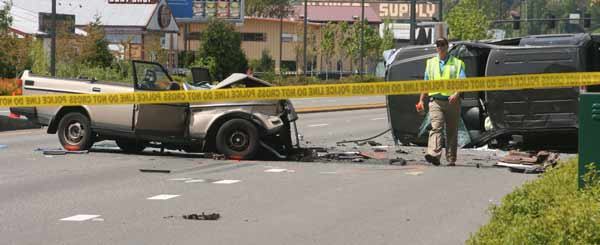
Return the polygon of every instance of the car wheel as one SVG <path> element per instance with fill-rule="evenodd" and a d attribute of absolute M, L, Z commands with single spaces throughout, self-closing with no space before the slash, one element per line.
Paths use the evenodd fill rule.
<path fill-rule="evenodd" d="M 229 158 L 236 159 L 249 159 L 253 157 L 258 149 L 258 130 L 254 124 L 244 119 L 233 119 L 224 123 L 219 129 L 216 136 L 216 148 L 219 153 L 223 154 Z"/>
<path fill-rule="evenodd" d="M 58 136 L 63 148 L 69 151 L 74 151 L 89 150 L 94 143 L 92 138 L 93 134 L 90 126 L 90 122 L 89 118 L 81 113 L 77 112 L 73 112 L 67 114 L 60 120 L 58 130 Z"/>
<path fill-rule="evenodd" d="M 116 140 L 116 143 L 119 148 L 125 152 L 130 153 L 137 153 L 141 152 L 146 148 L 146 144 L 145 142 L 129 139 L 118 139 L 120 140 Z"/>

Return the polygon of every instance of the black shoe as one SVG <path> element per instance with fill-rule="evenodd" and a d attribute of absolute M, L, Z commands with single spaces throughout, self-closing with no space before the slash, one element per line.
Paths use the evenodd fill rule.
<path fill-rule="evenodd" d="M 440 165 L 440 161 L 439 159 L 432 156 L 433 155 L 426 154 L 425 157 L 426 161 L 434 165 L 434 166 L 438 166 Z"/>

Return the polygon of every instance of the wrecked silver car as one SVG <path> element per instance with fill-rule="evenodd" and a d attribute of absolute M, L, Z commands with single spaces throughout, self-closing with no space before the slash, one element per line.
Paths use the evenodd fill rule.
<path fill-rule="evenodd" d="M 216 103 L 148 104 L 46 107 L 24 108 L 10 108 L 15 113 L 26 116 L 39 124 L 48 126 L 47 133 L 57 134 L 62 146 L 69 151 L 88 150 L 96 142 L 104 140 L 114 140 L 121 149 L 127 152 L 140 152 L 150 145 L 157 145 L 162 148 L 192 152 L 216 152 L 234 159 L 251 159 L 262 149 L 281 157 L 292 149 L 291 126 L 298 118 L 293 106 L 289 100 L 262 100 L 257 101 L 222 102 Z M 133 60 L 133 86 L 127 84 L 92 80 L 66 79 L 38 76 L 26 70 L 22 76 L 24 95 L 33 95 L 67 93 L 117 93 L 177 90 L 219 89 L 273 86 L 267 82 L 244 74 L 233 74 L 216 85 L 195 86 L 188 83 L 178 84 L 160 64 Z"/>

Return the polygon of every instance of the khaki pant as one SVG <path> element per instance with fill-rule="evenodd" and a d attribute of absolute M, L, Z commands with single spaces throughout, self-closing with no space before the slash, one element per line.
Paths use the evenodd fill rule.
<path fill-rule="evenodd" d="M 443 128 L 446 127 L 446 160 L 449 162 L 456 162 L 457 158 L 457 140 L 458 128 L 460 113 L 460 100 L 453 104 L 449 103 L 448 101 L 438 100 L 432 100 L 429 104 L 429 113 L 432 128 L 429 134 L 428 146 L 427 153 L 435 158 L 440 159 L 442 154 L 442 148 Z"/>

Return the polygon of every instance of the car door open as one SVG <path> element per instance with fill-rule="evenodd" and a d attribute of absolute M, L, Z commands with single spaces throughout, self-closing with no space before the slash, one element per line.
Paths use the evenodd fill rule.
<path fill-rule="evenodd" d="M 189 104 L 139 104 L 135 106 L 134 121 L 136 135 L 142 135 L 146 138 L 175 142 L 184 141 L 187 134 L 187 121 L 189 108 Z M 151 62 L 133 61 L 134 83 L 135 92 L 145 92 L 156 91 L 157 93 L 163 91 L 180 90 L 181 86 L 172 80 L 167 71 L 160 64 Z"/>

